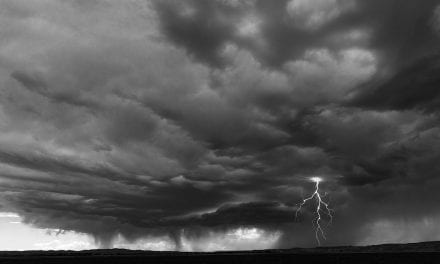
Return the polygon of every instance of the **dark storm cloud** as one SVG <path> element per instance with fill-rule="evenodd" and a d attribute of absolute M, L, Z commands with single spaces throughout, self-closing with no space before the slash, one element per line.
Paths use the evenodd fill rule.
<path fill-rule="evenodd" d="M 422 58 L 412 64 L 408 67 L 403 69 L 382 84 L 376 85 L 379 87 L 372 87 L 366 91 L 362 91 L 351 103 L 352 105 L 381 110 L 407 110 L 412 109 L 430 112 L 437 111 L 440 105 L 440 90 L 438 89 L 440 81 L 439 77 L 440 69 L 440 60 L 438 55 L 431 56 Z"/>
<path fill-rule="evenodd" d="M 224 63 L 219 53 L 225 41 L 232 36 L 234 28 L 234 21 L 232 16 L 234 9 L 230 8 L 218 1 L 189 1 L 185 2 L 173 1 L 156 1 L 157 7 L 160 11 L 159 14 L 163 22 L 163 29 L 176 43 L 187 47 L 188 51 L 198 59 L 219 66 Z"/>
<path fill-rule="evenodd" d="M 16 72 L 11 73 L 11 77 L 16 80 L 23 85 L 23 86 L 31 91 L 53 100 L 54 102 L 70 104 L 76 106 L 81 106 L 93 108 L 96 107 L 97 103 L 91 100 L 87 100 L 86 98 L 81 98 L 81 96 L 73 91 L 73 92 L 50 93 L 46 85 L 45 81 L 41 79 L 37 76 L 32 76 L 24 72 Z"/>
<path fill-rule="evenodd" d="M 399 1 L 300 0 L 280 1 L 193 0 L 189 1 L 79 1 L 71 2 L 5 1 L 1 3 L 4 16 L 0 17 L 4 37 L 0 42 L 0 201 L 2 210 L 20 213 L 25 222 L 38 227 L 77 231 L 93 235 L 102 247 L 110 247 L 114 238 L 120 235 L 129 240 L 152 236 L 167 236 L 180 248 L 183 238 L 211 237 L 211 230 L 224 233 L 240 227 L 258 228 L 274 234 L 283 233 L 275 247 L 310 246 L 315 244 L 312 224 L 313 208 L 306 206 L 295 221 L 295 211 L 301 198 L 313 191 L 314 184 L 307 179 L 313 175 L 325 178 L 321 185 L 335 211 L 334 224 L 328 228 L 328 245 L 407 241 L 440 237 L 437 231 L 428 236 L 412 232 L 397 238 L 385 230 L 395 222 L 405 229 L 424 219 L 435 221 L 440 216 L 436 208 L 440 152 L 438 102 L 438 59 L 437 50 L 440 19 L 438 1 Z M 429 223 L 426 230 L 437 230 Z"/>
<path fill-rule="evenodd" d="M 343 46 L 363 46 L 378 50 L 378 54 L 385 57 L 383 63 L 401 64 L 436 51 L 440 40 L 430 26 L 433 24 L 432 13 L 438 3 L 436 0 L 431 0 L 420 3 L 413 1 L 402 2 L 397 0 L 358 1 L 354 0 L 334 1 L 317 1 L 309 2 L 301 0 L 291 1 L 286 0 L 271 2 L 262 0 L 256 1 L 201 1 L 196 0 L 183 2 L 177 1 L 156 1 L 162 30 L 170 40 L 184 47 L 199 60 L 218 66 L 224 62 L 221 51 L 228 42 L 250 50 L 263 65 L 278 67 L 289 61 L 302 55 L 304 51 L 312 47 L 321 47 L 325 45 L 336 50 Z M 247 18 L 254 16 L 258 16 L 259 30 L 256 34 L 240 34 L 240 26 L 245 27 Z M 360 34 L 355 36 L 358 30 L 372 32 L 368 42 L 363 42 Z M 343 36 L 343 32 L 351 32 L 352 36 Z"/>

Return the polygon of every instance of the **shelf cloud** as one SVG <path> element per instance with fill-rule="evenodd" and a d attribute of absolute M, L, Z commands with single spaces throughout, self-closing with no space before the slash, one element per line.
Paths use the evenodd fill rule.
<path fill-rule="evenodd" d="M 303 195 L 313 189 L 313 184 L 303 179 L 317 175 L 325 179 L 321 184 L 334 211 L 334 224 L 327 228 L 327 245 L 398 242 L 440 239 L 440 233 L 434 223 L 438 219 L 440 139 L 440 73 L 438 19 L 439 1 L 357 0 L 226 1 L 216 0 L 43 1 L 1 0 L 0 80 L 0 210 L 21 216 L 22 222 L 36 227 L 73 231 L 93 235 L 101 247 L 111 247 L 119 235 L 130 241 L 151 237 L 169 237 L 179 250 L 182 237 L 211 239 L 241 227 L 275 239 L 269 247 L 315 246 L 311 208 L 307 208 L 300 219 L 295 220 L 295 211 Z M 419 223 L 427 218 L 428 226 L 409 232 L 400 231 Z M 221 241 L 234 244 L 230 234 Z"/>

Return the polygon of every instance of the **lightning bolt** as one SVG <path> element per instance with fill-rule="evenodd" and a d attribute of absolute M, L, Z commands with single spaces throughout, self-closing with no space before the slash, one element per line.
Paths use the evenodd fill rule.
<path fill-rule="evenodd" d="M 323 218 L 320 212 L 324 212 L 329 218 L 328 224 L 331 224 L 333 218 L 332 213 L 333 210 L 328 206 L 330 205 L 321 199 L 326 196 L 326 193 L 323 195 L 320 194 L 319 189 L 319 183 L 324 180 L 319 177 L 312 177 L 308 179 L 315 183 L 315 191 L 308 197 L 303 199 L 296 211 L 295 215 L 295 219 L 297 219 L 299 213 L 303 206 L 309 201 L 315 198 L 317 202 L 316 210 L 315 211 L 316 217 L 314 222 L 315 224 L 315 237 L 319 246 L 321 245 L 320 236 L 324 239 L 326 239 L 325 233 L 321 226 L 321 221 Z"/>

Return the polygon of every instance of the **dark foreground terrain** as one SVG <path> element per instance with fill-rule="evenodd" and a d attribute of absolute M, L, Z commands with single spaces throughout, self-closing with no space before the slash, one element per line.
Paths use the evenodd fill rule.
<path fill-rule="evenodd" d="M 135 263 L 151 263 L 155 264 L 166 263 L 189 263 L 193 264 L 200 263 L 252 264 L 261 263 L 275 263 L 279 264 L 284 263 L 318 263 L 322 264 L 327 263 L 348 263 L 352 264 L 361 263 L 395 263 L 399 264 L 410 263 L 440 263 L 440 242 L 423 242 L 425 243 L 403 244 L 392 244 L 362 247 L 337 247 L 306 249 L 295 249 L 225 252 L 201 253 L 169 252 L 136 251 L 116 249 L 108 250 L 64 251 L 48 251 L 0 252 L 0 263 L 122 263 L 126 264 Z"/>

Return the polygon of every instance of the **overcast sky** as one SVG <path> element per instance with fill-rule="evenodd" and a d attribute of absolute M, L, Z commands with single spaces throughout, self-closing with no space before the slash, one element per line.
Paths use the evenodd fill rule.
<path fill-rule="evenodd" d="M 304 207 L 296 220 L 295 211 L 302 198 L 315 190 L 308 177 L 318 176 L 324 179 L 320 186 L 334 212 L 333 224 L 323 221 L 327 238 L 322 245 L 360 245 L 389 242 L 398 243 L 440 239 L 440 190 L 440 0 L 158 0 L 154 1 L 80 0 L 1 0 L 0 8 L 0 249 L 42 249 L 120 247 L 166 250 L 202 250 L 280 248 L 316 245 L 313 222 L 314 203 Z"/>

